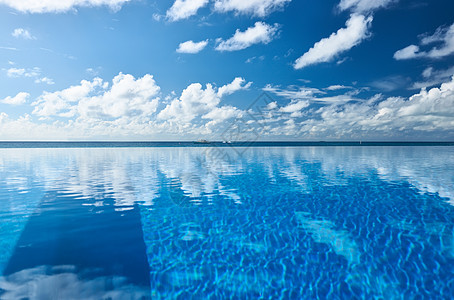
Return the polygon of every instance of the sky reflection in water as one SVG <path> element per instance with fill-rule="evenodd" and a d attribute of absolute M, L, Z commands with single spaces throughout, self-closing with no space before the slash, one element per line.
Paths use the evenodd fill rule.
<path fill-rule="evenodd" d="M 367 297 L 376 296 L 388 298 L 420 295 L 447 298 L 454 293 L 453 266 L 454 260 L 454 147 L 397 147 L 304 147 L 254 148 L 239 152 L 234 149 L 188 148 L 0 149 L 0 268 L 4 276 L 0 281 L 3 298 L 29 297 L 33 299 L 46 299 L 55 297 L 96 299 L 106 297 L 119 299 L 127 293 L 134 299 L 187 296 L 206 297 Z"/>

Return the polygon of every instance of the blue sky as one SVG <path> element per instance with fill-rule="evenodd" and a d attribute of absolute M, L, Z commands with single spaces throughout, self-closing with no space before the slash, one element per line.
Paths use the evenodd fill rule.
<path fill-rule="evenodd" d="M 229 139 L 268 140 L 454 140 L 454 1 L 368 0 L 307 1 L 285 0 L 181 0 L 173 1 L 117 0 L 49 0 L 44 3 L 28 0 L 0 0 L 0 140 L 193 140 L 201 138 L 213 140 Z"/>

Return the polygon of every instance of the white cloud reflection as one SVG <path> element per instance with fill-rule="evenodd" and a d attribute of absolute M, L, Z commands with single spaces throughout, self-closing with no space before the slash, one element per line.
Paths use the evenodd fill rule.
<path fill-rule="evenodd" d="M 254 148 L 245 151 L 241 157 L 236 150 L 229 148 L 199 148 L 173 147 L 171 148 L 126 148 L 114 149 L 110 148 L 74 149 L 1 149 L 0 167 L 7 190 L 28 193 L 35 185 L 46 190 L 54 190 L 73 197 L 103 201 L 107 198 L 113 198 L 115 206 L 126 207 L 136 204 L 153 205 L 155 199 L 161 196 L 159 189 L 163 183 L 158 174 L 162 174 L 169 185 L 180 188 L 186 196 L 197 198 L 203 196 L 209 198 L 218 193 L 240 200 L 232 186 L 225 186 L 221 179 L 243 174 L 251 163 L 259 163 L 271 181 L 276 181 L 275 175 L 286 177 L 310 192 L 314 184 L 310 169 L 316 170 L 321 178 L 316 184 L 335 185 L 347 185 L 347 178 L 375 173 L 383 180 L 390 182 L 405 180 L 421 192 L 437 193 L 454 205 L 454 178 L 445 175 L 454 169 L 454 156 L 452 147 L 429 147 L 323 147 L 279 148 Z"/>
<path fill-rule="evenodd" d="M 126 278 L 118 276 L 111 276 L 99 277 L 88 279 L 82 279 L 76 272 L 76 266 L 39 266 L 37 267 L 23 270 L 5 277 L 0 277 L 0 288 L 2 291 L 2 299 L 31 299 L 35 300 L 56 299 L 85 299 L 89 300 L 93 299 L 144 299 L 149 297 L 149 291 L 142 287 L 135 286 L 129 283 Z"/>

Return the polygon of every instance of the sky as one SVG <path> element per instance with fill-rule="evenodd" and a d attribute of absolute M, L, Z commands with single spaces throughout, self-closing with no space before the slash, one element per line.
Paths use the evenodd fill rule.
<path fill-rule="evenodd" d="M 187 141 L 200 139 L 235 141 L 245 140 L 332 141 L 344 140 L 381 141 L 454 141 L 454 2 L 450 0 L 338 0 L 334 1 L 282 0 L 60 0 L 35 1 L 30 0 L 0 0 L 0 140 L 94 140 Z"/>

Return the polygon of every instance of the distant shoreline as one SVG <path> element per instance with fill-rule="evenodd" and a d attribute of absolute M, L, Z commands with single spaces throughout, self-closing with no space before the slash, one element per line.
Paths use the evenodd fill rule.
<path fill-rule="evenodd" d="M 173 141 L 162 141 L 158 142 L 140 141 L 127 142 L 115 141 L 25 141 L 4 141 L 0 143 L 0 148 L 125 148 L 140 147 L 144 148 L 151 147 L 295 147 L 340 146 L 454 146 L 454 142 L 432 142 L 428 141 L 416 142 L 376 141 L 259 141 L 253 142 L 249 141 L 229 142 L 229 143 L 217 141 L 202 143 L 195 141 L 185 141 L 181 142 Z"/>

